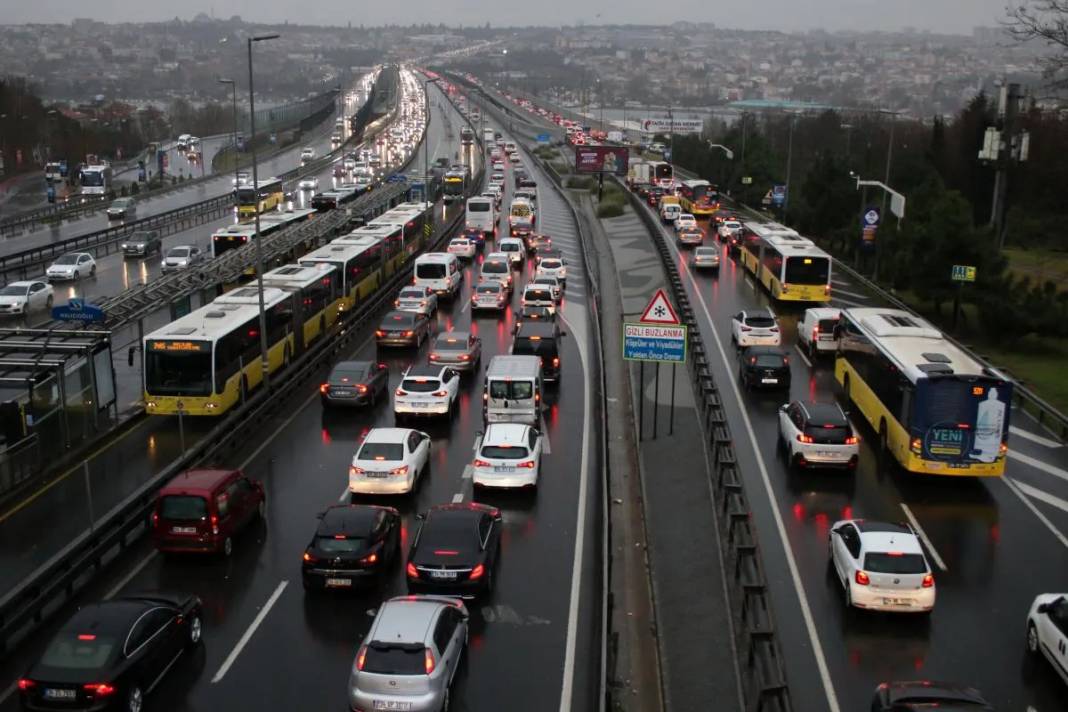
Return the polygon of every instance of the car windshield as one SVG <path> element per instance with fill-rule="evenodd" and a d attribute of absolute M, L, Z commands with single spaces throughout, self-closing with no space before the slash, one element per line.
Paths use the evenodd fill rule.
<path fill-rule="evenodd" d="M 830 275 L 830 263 L 828 257 L 804 257 L 796 256 L 787 258 L 784 278 L 785 282 L 795 284 L 819 285 L 828 284 Z"/>
<path fill-rule="evenodd" d="M 541 266 L 547 269 L 559 269 L 562 265 L 561 261 L 556 259 L 544 259 L 540 262 L 540 266 Z"/>
<path fill-rule="evenodd" d="M 502 242 L 499 246 L 499 250 L 502 252 L 520 252 L 520 246 L 515 243 Z"/>
<path fill-rule="evenodd" d="M 183 521 L 196 521 L 207 517 L 207 502 L 203 497 L 192 495 L 172 495 L 163 497 L 160 503 L 159 511 L 161 519 L 168 521 L 178 520 Z"/>
<path fill-rule="evenodd" d="M 388 675 L 425 675 L 425 648 L 421 645 L 372 642 L 365 653 L 362 671 L 366 673 L 374 673 Z"/>
<path fill-rule="evenodd" d="M 470 241 L 466 238 L 457 238 L 450 241 L 450 246 L 457 247 L 465 248 L 470 245 Z"/>
<path fill-rule="evenodd" d="M 533 385 L 531 381 L 514 381 L 492 380 L 489 385 L 490 397 L 494 399 L 498 399 L 521 400 L 533 398 Z"/>
<path fill-rule="evenodd" d="M 368 375 L 368 371 L 366 367 L 362 366 L 344 366 L 338 365 L 331 373 L 329 380 L 333 382 L 358 382 L 364 380 Z"/>
<path fill-rule="evenodd" d="M 447 266 L 443 263 L 421 263 L 416 266 L 416 276 L 421 279 L 444 279 L 447 275 Z"/>
<path fill-rule="evenodd" d="M 404 328 L 412 326 L 414 319 L 406 313 L 394 313 L 385 318 L 382 323 L 383 328 Z"/>
<path fill-rule="evenodd" d="M 426 298 L 426 293 L 421 289 L 416 289 L 409 288 L 401 290 L 398 296 L 399 299 L 413 299 L 420 300 Z"/>
<path fill-rule="evenodd" d="M 512 353 L 516 355 L 556 356 L 557 352 L 556 343 L 551 339 L 517 336 L 513 345 Z"/>
<path fill-rule="evenodd" d="M 401 384 L 401 389 L 408 392 L 417 393 L 424 393 L 436 391 L 440 388 L 440 381 L 436 378 L 405 378 Z"/>
<path fill-rule="evenodd" d="M 365 545 L 365 539 L 357 537 L 347 537 L 337 538 L 334 536 L 317 536 L 315 544 L 316 548 L 322 552 L 328 554 L 341 553 L 352 553 L 361 551 Z"/>
<path fill-rule="evenodd" d="M 58 669 L 88 671 L 101 669 L 106 665 L 117 643 L 114 638 L 106 635 L 80 633 L 72 630 L 60 633 L 51 643 L 44 653 L 40 661 L 42 666 Z"/>
<path fill-rule="evenodd" d="M 365 442 L 360 449 L 357 456 L 357 460 L 381 460 L 394 461 L 403 459 L 403 443 L 375 442 Z"/>
<path fill-rule="evenodd" d="M 28 290 L 28 287 L 24 285 L 9 285 L 0 290 L 0 296 L 25 296 Z"/>
<path fill-rule="evenodd" d="M 189 247 L 175 247 L 168 251 L 168 257 L 183 258 L 188 257 L 190 253 Z"/>
<path fill-rule="evenodd" d="M 926 562 L 921 554 L 889 553 L 868 553 L 865 557 L 864 569 L 876 573 L 899 574 L 921 574 L 927 572 Z"/>
<path fill-rule="evenodd" d="M 113 201 L 112 206 L 120 208 L 126 207 L 133 202 L 129 199 L 118 199 Z"/>
<path fill-rule="evenodd" d="M 467 207 L 468 212 L 487 212 L 492 208 L 488 202 L 478 201 L 480 202 L 470 202 Z"/>
<path fill-rule="evenodd" d="M 751 327 L 760 328 L 770 328 L 775 326 L 775 321 L 771 317 L 761 316 L 750 316 L 745 319 L 745 324 Z"/>
<path fill-rule="evenodd" d="M 528 301 L 542 302 L 545 301 L 552 301 L 552 293 L 547 289 L 527 289 L 524 294 L 524 298 Z"/>
<path fill-rule="evenodd" d="M 78 259 L 80 255 L 74 254 L 67 254 L 63 255 L 56 260 L 54 264 L 61 265 L 70 265 L 77 264 Z"/>
<path fill-rule="evenodd" d="M 481 453 L 483 457 L 495 459 L 516 460 L 523 459 L 528 457 L 528 451 L 526 447 L 519 446 L 503 445 L 498 446 L 492 445 L 482 446 Z"/>
<path fill-rule="evenodd" d="M 716 255 L 716 248 L 698 248 L 695 254 L 702 257 L 711 256 Z"/>

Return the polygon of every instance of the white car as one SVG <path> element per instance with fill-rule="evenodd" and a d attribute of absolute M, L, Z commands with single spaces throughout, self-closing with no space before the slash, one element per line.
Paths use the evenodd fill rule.
<path fill-rule="evenodd" d="M 232 181 L 233 187 L 242 187 L 251 184 L 251 173 L 241 171 L 237 173 Z"/>
<path fill-rule="evenodd" d="M 472 466 L 472 477 L 475 487 L 518 488 L 535 488 L 538 483 L 542 450 L 542 436 L 536 428 L 521 423 L 490 423 L 482 436 Z"/>
<path fill-rule="evenodd" d="M 769 310 L 754 312 L 742 311 L 732 317 L 731 326 L 731 339 L 737 346 L 742 347 L 757 345 L 781 346 L 781 335 L 777 319 Z"/>
<path fill-rule="evenodd" d="M 778 416 L 780 443 L 784 448 L 791 466 L 802 468 L 811 467 L 835 467 L 855 469 L 859 458 L 858 439 L 841 407 L 836 402 L 822 403 L 807 401 L 794 401 L 780 407 Z"/>
<path fill-rule="evenodd" d="M 359 449 L 353 456 L 349 470 L 349 492 L 356 494 L 402 494 L 410 492 L 429 470 L 430 437 L 425 433 L 412 429 L 382 427 L 371 429 L 365 437 Z"/>
<path fill-rule="evenodd" d="M 37 280 L 12 282 L 0 289 L 0 315 L 20 315 L 39 309 L 50 309 L 53 305 L 54 296 L 52 286 L 45 281 Z"/>
<path fill-rule="evenodd" d="M 521 159 L 519 154 L 516 150 L 509 155 L 509 160 L 511 164 L 516 165 L 521 164 Z"/>
<path fill-rule="evenodd" d="M 547 257 L 538 261 L 537 267 L 535 273 L 535 278 L 545 276 L 549 276 L 554 277 L 562 283 L 566 283 L 567 271 L 566 262 L 561 258 Z"/>
<path fill-rule="evenodd" d="M 835 523 L 829 533 L 830 559 L 837 578 L 844 588 L 846 606 L 871 610 L 901 612 L 930 612 L 935 607 L 936 591 L 934 577 L 916 534 L 908 525 L 865 520 L 844 520 Z"/>
<path fill-rule="evenodd" d="M 491 188 L 495 186 L 502 187 L 505 181 L 504 173 L 499 172 L 495 172 L 491 174 L 489 184 Z"/>
<path fill-rule="evenodd" d="M 504 311 L 508 305 L 509 297 L 504 285 L 498 281 L 494 280 L 480 283 L 476 287 L 472 296 L 471 307 L 472 311 L 483 310 Z"/>
<path fill-rule="evenodd" d="M 448 252 L 455 255 L 461 259 L 473 259 L 477 252 L 477 246 L 475 242 L 465 237 L 456 237 L 451 239 L 447 248 Z"/>
<path fill-rule="evenodd" d="M 1068 594 L 1051 593 L 1038 595 L 1034 600 L 1028 613 L 1026 643 L 1028 652 L 1036 657 L 1041 652 L 1047 658 L 1066 684 L 1068 684 Z"/>
<path fill-rule="evenodd" d="M 436 365 L 415 365 L 407 370 L 395 392 L 393 409 L 396 420 L 409 416 L 424 416 L 439 415 L 451 416 L 454 412 L 458 399 L 460 380 L 458 373 L 447 367 Z"/>
<path fill-rule="evenodd" d="M 499 240 L 496 254 L 503 253 L 506 257 L 513 269 L 522 269 L 524 257 L 526 253 L 526 245 L 522 238 L 514 237 L 504 237 Z"/>
<path fill-rule="evenodd" d="M 719 248 L 712 246 L 697 246 L 694 251 L 691 260 L 692 267 L 696 269 L 713 269 L 718 271 L 720 264 L 720 259 Z"/>
<path fill-rule="evenodd" d="M 317 190 L 319 186 L 319 181 L 317 177 L 313 176 L 308 176 L 299 180 L 299 188 L 302 190 Z"/>
<path fill-rule="evenodd" d="M 199 247 L 192 245 L 179 245 L 173 247 L 168 251 L 161 264 L 161 272 L 166 274 L 189 268 L 204 261 L 206 256 Z"/>
<path fill-rule="evenodd" d="M 493 161 L 491 166 L 491 170 L 503 172 L 505 169 L 505 164 L 501 161 Z"/>
<path fill-rule="evenodd" d="M 563 285 L 557 277 L 549 274 L 536 275 L 528 284 L 528 287 L 532 285 L 549 288 L 555 302 L 559 302 L 563 296 L 564 289 Z"/>
<path fill-rule="evenodd" d="M 685 227 L 689 227 L 694 228 L 698 227 L 696 219 L 694 215 L 686 213 L 681 213 L 674 219 L 674 229 L 677 231 Z"/>
<path fill-rule="evenodd" d="M 401 311 L 420 313 L 429 316 L 433 314 L 438 308 L 438 297 L 433 291 L 426 287 L 409 286 L 401 289 L 394 303 L 395 308 Z"/>
<path fill-rule="evenodd" d="M 502 196 L 502 192 L 499 186 L 489 186 L 486 191 L 481 194 L 482 197 L 486 197 L 494 201 L 495 209 L 499 209 Z"/>
<path fill-rule="evenodd" d="M 813 357 L 821 353 L 828 353 L 832 354 L 837 351 L 837 341 L 835 332 L 840 316 L 840 310 L 835 308 L 822 307 L 807 309 L 798 325 L 798 344 Z"/>
<path fill-rule="evenodd" d="M 316 152 L 314 148 L 310 147 L 304 147 L 301 151 L 300 157 L 301 161 L 305 161 L 310 160 L 315 158 Z"/>
<path fill-rule="evenodd" d="M 62 280 L 68 281 L 77 280 L 84 276 L 95 276 L 96 270 L 95 260 L 90 253 L 75 253 L 62 254 L 45 272 L 48 282 Z"/>
<path fill-rule="evenodd" d="M 509 293 L 513 291 L 515 287 L 511 270 L 510 258 L 503 252 L 491 252 L 484 260 L 480 268 L 479 283 L 491 281 L 498 281 Z"/>
<path fill-rule="evenodd" d="M 727 220 L 722 223 L 717 230 L 720 241 L 727 241 L 731 235 L 742 230 L 743 226 L 739 221 L 733 220 Z"/>

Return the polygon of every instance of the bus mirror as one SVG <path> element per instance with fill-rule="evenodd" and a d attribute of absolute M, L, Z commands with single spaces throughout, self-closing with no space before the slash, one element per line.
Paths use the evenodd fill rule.
<path fill-rule="evenodd" d="M 135 354 L 136 346 L 130 346 L 128 350 L 128 366 L 133 368 L 135 359 Z"/>

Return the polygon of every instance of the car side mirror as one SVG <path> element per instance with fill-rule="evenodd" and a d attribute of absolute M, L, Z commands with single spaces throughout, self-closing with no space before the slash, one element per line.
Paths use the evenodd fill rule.
<path fill-rule="evenodd" d="M 1049 603 L 1042 603 L 1036 608 L 1036 612 L 1043 614 L 1047 613 L 1051 607 Z"/>
<path fill-rule="evenodd" d="M 780 406 L 779 411 L 782 412 L 786 412 L 788 408 L 788 404 L 784 404 Z"/>

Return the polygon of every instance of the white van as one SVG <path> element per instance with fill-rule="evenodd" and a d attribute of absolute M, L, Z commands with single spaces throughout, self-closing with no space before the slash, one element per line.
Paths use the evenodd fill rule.
<path fill-rule="evenodd" d="M 453 254 L 445 252 L 433 252 L 417 256 L 414 267 L 413 285 L 429 288 L 441 297 L 453 298 L 458 291 L 462 275 L 461 269 L 457 257 Z"/>
<path fill-rule="evenodd" d="M 540 357 L 527 355 L 499 355 L 492 358 L 486 373 L 483 396 L 483 412 L 485 423 L 516 422 L 536 426 L 540 425 L 542 392 L 543 388 L 541 362 Z"/>
<path fill-rule="evenodd" d="M 496 219 L 495 201 L 487 197 L 477 196 L 468 199 L 466 205 L 466 227 L 480 229 L 484 235 L 491 237 L 495 233 Z"/>
<path fill-rule="evenodd" d="M 806 309 L 798 325 L 798 342 L 810 356 L 815 357 L 820 353 L 831 354 L 837 350 L 838 344 L 835 334 L 835 330 L 840 317 L 840 309 L 825 307 Z"/>

